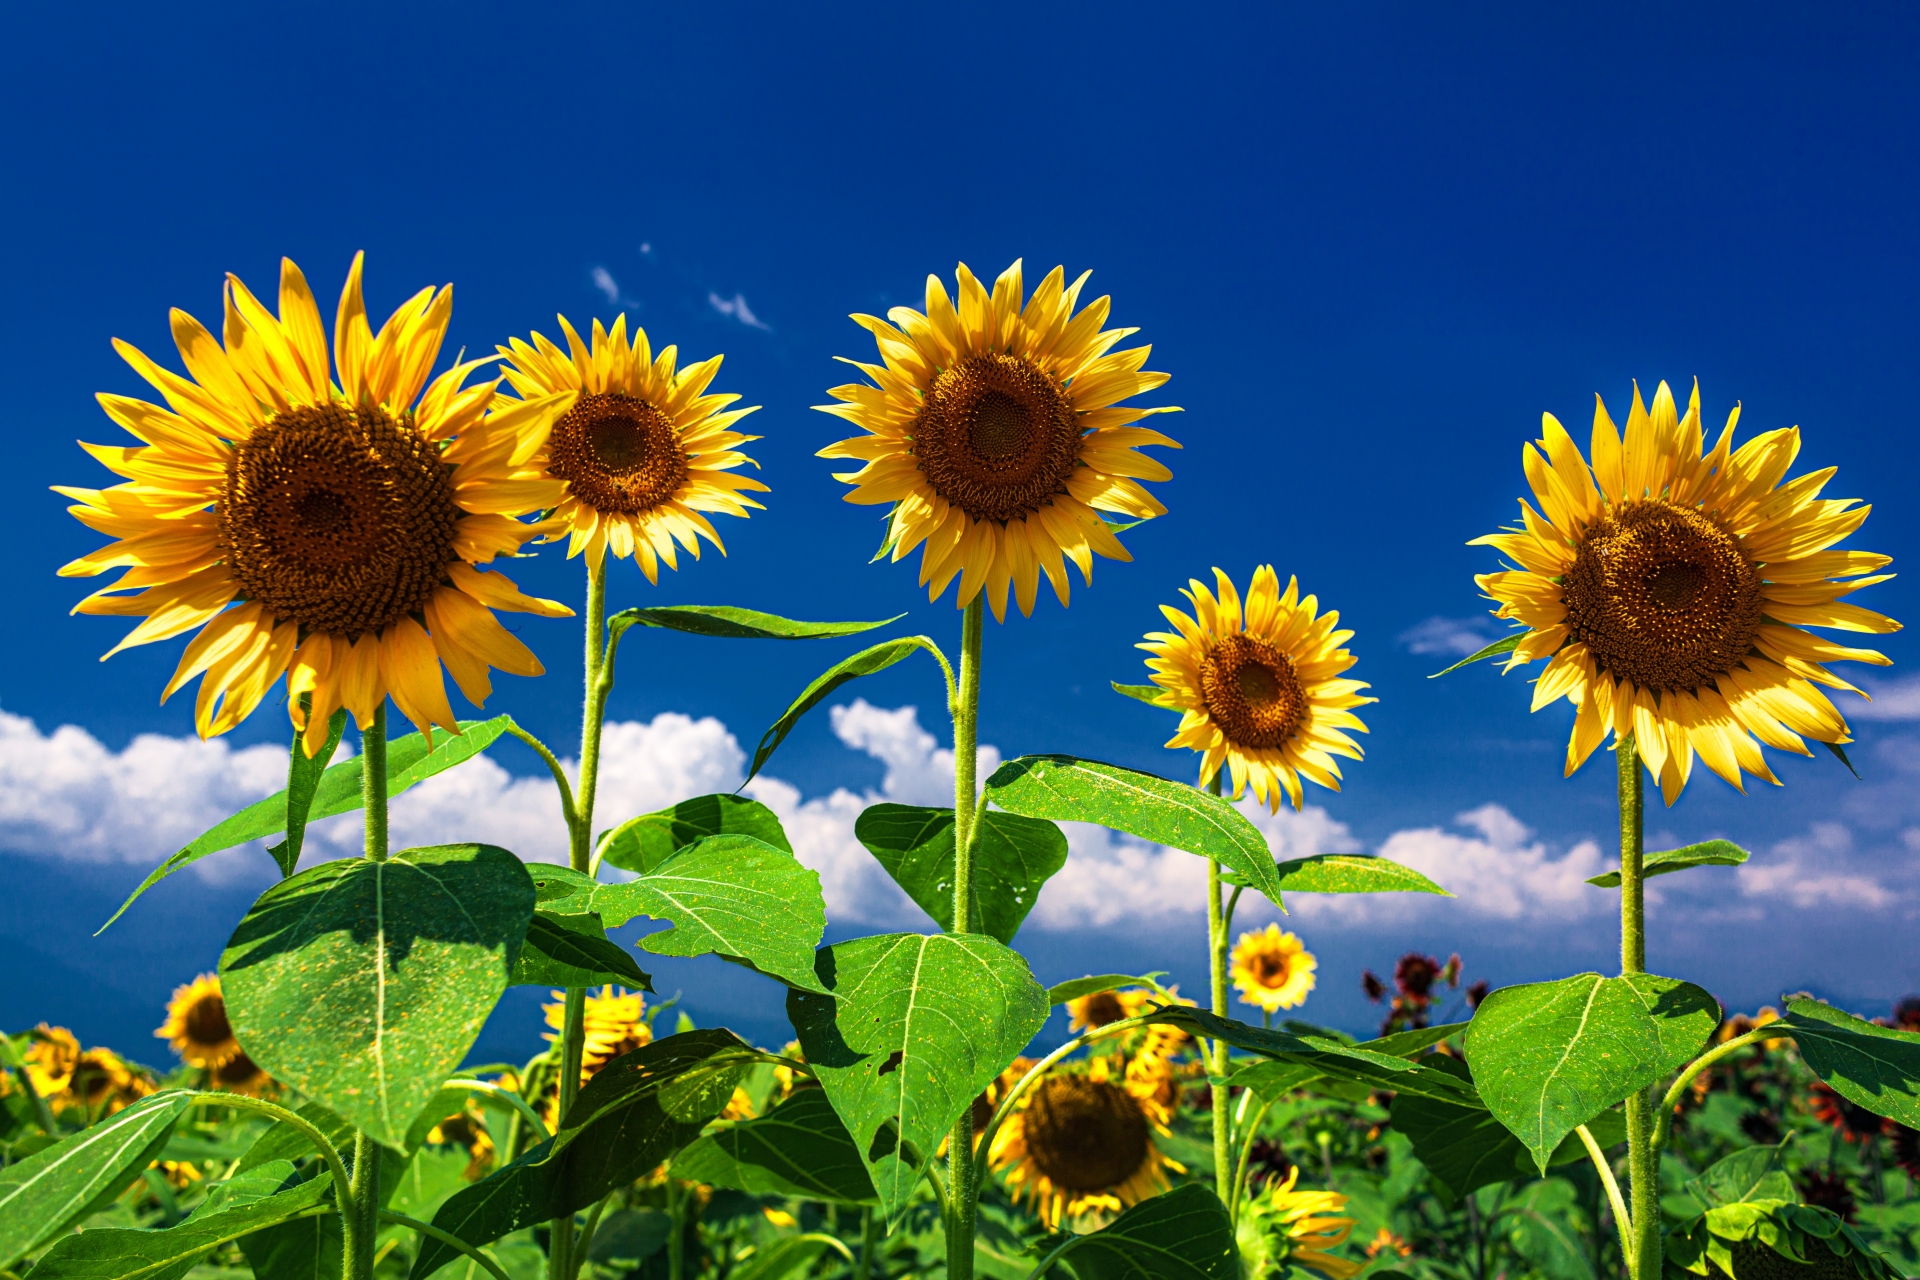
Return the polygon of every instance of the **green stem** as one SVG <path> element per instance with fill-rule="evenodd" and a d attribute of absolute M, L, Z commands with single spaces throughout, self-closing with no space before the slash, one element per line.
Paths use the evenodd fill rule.
<path fill-rule="evenodd" d="M 1575 1131 L 1583 1144 L 1599 1176 L 1616 1219 L 1616 1227 L 1627 1268 L 1632 1271 L 1633 1246 L 1632 1221 L 1610 1164 L 1586 1125 L 1579 1125 Z"/>
<path fill-rule="evenodd" d="M 365 1132 L 355 1133 L 347 1200 L 340 1205 L 343 1229 L 343 1274 L 346 1280 L 372 1280 L 378 1231 L 380 1154 L 378 1145 Z M 389 854 L 387 751 L 387 713 L 384 699 L 375 712 L 371 724 L 362 734 L 362 789 L 366 859 L 377 863 L 386 861 Z"/>
<path fill-rule="evenodd" d="M 573 1263 L 573 1276 L 577 1277 L 582 1266 L 589 1257 L 594 1239 L 606 1209 L 611 1202 L 614 1193 L 610 1193 L 595 1204 L 582 1228 L 576 1245 Z"/>
<path fill-rule="evenodd" d="M 387 714 L 384 701 L 374 714 L 371 726 L 362 735 L 362 788 L 365 823 L 365 857 L 372 861 L 383 862 L 388 858 L 388 840 Z"/>
<path fill-rule="evenodd" d="M 349 1173 L 338 1151 L 324 1133 L 309 1121 L 292 1110 L 264 1100 L 243 1095 L 214 1091 L 194 1093 L 189 1105 L 215 1105 L 264 1114 L 298 1131 L 311 1142 L 327 1166 L 334 1180 L 336 1203 L 343 1217 L 347 1216 L 351 1207 Z"/>
<path fill-rule="evenodd" d="M 977 743 L 981 656 L 983 639 L 984 595 L 977 595 L 965 608 L 958 684 L 952 705 L 955 766 L 955 864 L 952 932 L 964 934 L 973 931 L 974 909 L 973 874 L 974 835 L 977 824 Z M 947 1238 L 947 1280 L 971 1280 L 974 1268 L 974 1230 L 979 1185 L 971 1109 L 964 1108 L 953 1127 L 948 1150 L 951 1191 L 948 1203 Z"/>
<path fill-rule="evenodd" d="M 33 1082 L 25 1060 L 14 1044 L 11 1037 L 0 1033 L 0 1065 L 12 1069 L 21 1087 L 31 1102 L 37 1122 L 48 1136 L 57 1137 L 55 1120 L 47 1099 L 40 1094 Z"/>
<path fill-rule="evenodd" d="M 1643 863 L 1644 780 L 1635 739 L 1630 735 L 1616 743 L 1621 869 L 1621 976 L 1645 974 L 1645 905 Z M 1654 1106 L 1651 1086 L 1626 1098 L 1626 1107 L 1631 1205 L 1629 1230 L 1634 1244 L 1627 1265 L 1633 1280 L 1657 1280 L 1660 1272 L 1658 1177 L 1658 1151 L 1655 1143 Z"/>
<path fill-rule="evenodd" d="M 1246 1194 L 1251 1148 L 1266 1117 L 1277 1100 L 1269 1100 L 1263 1104 L 1242 1136 L 1239 1156 L 1232 1186 L 1232 1197 L 1228 1204 L 1230 1217 L 1237 1222 L 1238 1210 L 1242 1197 Z"/>
<path fill-rule="evenodd" d="M 393 1211 L 381 1210 L 378 1215 L 379 1220 L 402 1226 L 447 1245 L 477 1262 L 491 1275 L 500 1280 L 511 1280 L 507 1272 L 490 1256 L 452 1233 L 432 1225 Z"/>
<path fill-rule="evenodd" d="M 1666 1092 L 1655 1121 L 1652 1145 L 1656 1153 L 1663 1148 L 1670 1129 L 1672 1115 L 1686 1088 L 1700 1073 L 1731 1054 L 1766 1039 L 1777 1038 L 1777 1034 L 1765 1028 L 1758 1028 L 1723 1043 L 1710 1050 L 1685 1068 Z"/>
<path fill-rule="evenodd" d="M 1233 1178 L 1229 1100 L 1226 1084 L 1227 1047 L 1224 1041 L 1210 1041 L 1205 1057 L 1212 1106 L 1212 1141 L 1216 1192 L 1224 1200 L 1232 1194 Z M 1216 859 L 1207 860 L 1207 898 L 1211 1011 L 1218 1017 L 1228 1017 L 1226 990 L 1227 933 L 1222 902 L 1220 865 Z"/>
<path fill-rule="evenodd" d="M 872 1263 L 877 1234 L 875 1220 L 871 1206 L 863 1206 L 861 1212 L 861 1242 L 855 1274 L 857 1280 L 869 1280 L 872 1275 Z"/>
<path fill-rule="evenodd" d="M 668 1250 L 669 1280 L 683 1280 L 685 1269 L 685 1224 L 684 1220 L 686 1197 L 679 1189 L 675 1180 L 669 1175 L 667 1186 L 670 1226 L 670 1232 L 667 1243 Z"/>

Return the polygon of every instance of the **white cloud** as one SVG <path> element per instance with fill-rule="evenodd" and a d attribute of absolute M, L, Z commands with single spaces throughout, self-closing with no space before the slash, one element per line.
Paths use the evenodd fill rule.
<path fill-rule="evenodd" d="M 754 314 L 743 295 L 737 292 L 731 300 L 723 298 L 715 292 L 710 291 L 708 297 L 709 305 L 718 313 L 734 318 L 746 326 L 770 332 L 770 327 Z"/>
<path fill-rule="evenodd" d="M 1844 824 L 1816 821 L 1805 835 L 1776 843 L 1765 861 L 1751 861 L 1735 869 L 1737 887 L 1744 897 L 1787 903 L 1799 910 L 1829 904 L 1860 908 L 1882 908 L 1892 905 L 1899 896 L 1872 877 L 1843 869 L 1854 847 L 1853 834 Z"/>
<path fill-rule="evenodd" d="M 1845 709 L 1847 715 L 1854 720 L 1894 722 L 1920 721 L 1920 673 L 1892 680 L 1860 680 L 1861 685 L 1871 696 L 1871 701 L 1849 701 Z"/>
<path fill-rule="evenodd" d="M 1453 618 L 1434 616 L 1403 632 L 1396 639 L 1413 654 L 1464 657 L 1472 654 L 1497 637 L 1498 631 L 1490 620 L 1483 617 Z"/>
<path fill-rule="evenodd" d="M 621 294 L 619 285 L 611 274 L 604 266 L 596 265 L 591 272 L 591 277 L 594 284 L 606 297 L 609 304 L 617 304 L 620 300 Z"/>

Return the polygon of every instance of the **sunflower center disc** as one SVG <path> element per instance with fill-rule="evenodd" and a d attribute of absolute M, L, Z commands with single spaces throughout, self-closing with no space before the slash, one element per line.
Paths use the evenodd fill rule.
<path fill-rule="evenodd" d="M 623 395 L 599 393 L 581 396 L 555 427 L 551 436 L 549 470 L 555 477 L 568 481 L 575 496 L 593 509 L 630 515 L 650 511 L 671 500 L 688 477 L 688 461 L 670 417 L 651 402 Z"/>
<path fill-rule="evenodd" d="M 911 433 L 912 450 L 935 493 L 976 520 L 1006 521 L 1029 516 L 1064 493 L 1080 455 L 1081 431 L 1068 396 L 1054 379 L 1023 359 L 1001 355 L 967 356 L 935 378 Z"/>
<path fill-rule="evenodd" d="M 1126 1017 L 1125 1007 L 1113 991 L 1104 991 L 1089 997 L 1082 1008 L 1082 1017 L 1089 1027 L 1102 1027 Z"/>
<path fill-rule="evenodd" d="M 1233 745 L 1252 748 L 1276 748 L 1294 735 L 1305 715 L 1308 704 L 1291 662 L 1272 646 L 1242 634 L 1234 634 L 1216 645 L 1201 666 L 1201 694 L 1210 714 Z"/>
<path fill-rule="evenodd" d="M 1146 1160 L 1149 1150 L 1149 1128 L 1137 1102 L 1124 1090 L 1108 1082 L 1064 1074 L 1046 1079 L 1035 1091 L 1023 1115 L 1022 1128 L 1027 1151 L 1037 1169 L 1059 1187 L 1075 1193 L 1089 1193 L 1117 1186 L 1133 1175 Z"/>
<path fill-rule="evenodd" d="M 187 1037 L 197 1045 L 220 1046 L 232 1037 L 230 1022 L 224 1011 L 224 1001 L 217 998 L 202 998 L 191 1006 L 185 1015 L 184 1027 Z"/>
<path fill-rule="evenodd" d="M 1645 689 L 1692 690 L 1711 683 L 1747 655 L 1761 620 L 1761 580 L 1729 534 L 1705 514 L 1657 500 L 1629 503 L 1611 512 L 1591 530 L 1564 582 L 1564 596 L 1571 639 L 1586 643 L 1602 670 Z"/>
<path fill-rule="evenodd" d="M 1290 966 L 1290 958 L 1280 954 L 1268 952 L 1259 954 L 1251 958 L 1250 968 L 1257 983 L 1266 988 L 1277 988 L 1283 985 L 1289 974 Z"/>
<path fill-rule="evenodd" d="M 446 565 L 454 558 L 454 527 L 462 512 L 455 500 L 449 470 L 433 444 L 420 436 L 407 415 L 397 420 L 381 409 L 331 405 L 304 407 L 277 414 L 234 449 L 218 511 L 222 553 L 244 598 L 266 604 L 276 620 L 297 622 L 304 630 L 351 636 L 375 631 L 424 606 L 441 583 Z"/>

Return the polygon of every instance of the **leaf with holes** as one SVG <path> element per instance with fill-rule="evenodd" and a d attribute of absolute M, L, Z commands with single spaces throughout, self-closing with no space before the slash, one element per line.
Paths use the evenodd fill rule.
<path fill-rule="evenodd" d="M 905 614 L 881 621 L 861 622 L 804 622 L 733 606 L 679 605 L 624 609 L 607 620 L 609 628 L 616 635 L 635 625 L 719 638 L 745 638 L 790 640 L 840 638 L 867 632 L 899 620 Z"/>
<path fill-rule="evenodd" d="M 156 1093 L 74 1135 L 0 1169 L 0 1265 L 18 1258 L 79 1220 L 112 1202 L 159 1156 L 191 1096 L 182 1091 Z"/>
<path fill-rule="evenodd" d="M 981 809 L 979 831 L 974 843 L 974 883 L 976 914 L 969 931 L 985 933 L 1009 944 L 1034 904 L 1044 883 L 1065 865 L 1069 850 L 1064 833 L 1052 822 Z M 909 896 L 945 930 L 952 929 L 955 853 L 954 810 L 884 803 L 867 807 L 856 820 L 855 836 Z"/>
<path fill-rule="evenodd" d="M 1103 1229 L 1071 1238 L 1054 1254 L 1080 1280 L 1239 1280 L 1241 1272 L 1233 1225 L 1224 1206 L 1210 1189 L 1193 1183 L 1135 1204 Z"/>
<path fill-rule="evenodd" d="M 633 818 L 608 833 L 600 842 L 601 859 L 614 867 L 641 873 L 649 871 L 680 850 L 709 836 L 727 834 L 751 836 L 789 854 L 793 851 L 778 817 L 761 802 L 733 794 L 716 794 L 683 801 L 667 809 Z"/>
<path fill-rule="evenodd" d="M 738 1121 L 689 1145 L 674 1161 L 674 1175 L 689 1181 L 761 1195 L 791 1196 L 838 1203 L 863 1203 L 875 1199 L 873 1185 L 859 1151 L 822 1089 L 802 1088 L 764 1116 Z"/>
<path fill-rule="evenodd" d="M 226 1007 L 237 1037 L 256 1063 L 390 1147 L 402 1148 L 412 1120 L 464 1058 L 506 986 L 534 912 L 535 888 L 520 860 L 502 848 L 467 844 L 407 850 L 382 863 L 356 858 L 326 863 L 281 882 L 261 895 L 235 931 L 219 962 Z"/>
<path fill-rule="evenodd" d="M 928 1160 L 956 1119 L 1042 1028 L 1050 1011 L 1046 994 L 1020 955 L 987 936 L 895 934 L 857 939 L 820 950 L 815 968 L 821 985 L 831 996 L 793 990 L 786 1007 L 806 1057 L 865 1161 L 883 1209 L 892 1218 L 904 1211 Z"/>
<path fill-rule="evenodd" d="M 1808 1067 L 1840 1095 L 1877 1115 L 1891 1118 L 1911 1128 L 1920 1128 L 1920 1035 L 1877 1026 L 1804 996 L 1788 1001 L 1788 1014 L 1774 1025 L 1791 1032 Z"/>
<path fill-rule="evenodd" d="M 986 783 L 984 799 L 1009 812 L 1035 818 L 1092 822 L 1199 856 L 1211 857 L 1240 875 L 1276 905 L 1281 904 L 1281 889 L 1272 855 L 1261 832 L 1230 803 L 1196 789 L 1139 771 L 1065 755 L 1024 756 L 1001 765 Z"/>
<path fill-rule="evenodd" d="M 1680 848 L 1647 854 L 1643 857 L 1643 879 L 1701 866 L 1737 866 L 1746 862 L 1750 856 L 1747 851 L 1727 840 L 1712 840 Z M 1586 883 L 1605 888 L 1620 887 L 1622 874 L 1616 870 L 1587 879 Z"/>
<path fill-rule="evenodd" d="M 535 913 L 508 984 L 548 987 L 591 987 L 610 983 L 641 991 L 653 992 L 650 979 L 625 949 L 605 936 L 592 917 L 557 917 Z"/>

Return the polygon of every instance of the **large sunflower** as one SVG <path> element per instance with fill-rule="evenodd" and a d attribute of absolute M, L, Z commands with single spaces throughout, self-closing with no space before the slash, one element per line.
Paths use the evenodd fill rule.
<path fill-rule="evenodd" d="M 1357 661 L 1343 645 L 1354 633 L 1337 630 L 1338 612 L 1319 614 L 1317 597 L 1299 598 L 1297 579 L 1291 579 L 1283 595 L 1272 566 L 1261 566 L 1254 574 L 1244 609 L 1230 577 L 1215 567 L 1218 599 L 1197 579 L 1183 593 L 1193 606 L 1195 617 L 1163 604 L 1160 610 L 1177 632 L 1152 632 L 1137 647 L 1148 652 L 1153 681 L 1165 690 L 1159 704 L 1184 713 L 1178 732 L 1166 745 L 1203 751 L 1199 783 L 1206 786 L 1225 764 L 1236 796 L 1251 782 L 1256 798 L 1277 812 L 1283 791 L 1296 810 L 1304 803 L 1299 776 L 1338 791 L 1340 772 L 1334 756 L 1362 759 L 1361 749 L 1343 730 L 1368 731 L 1350 709 L 1378 700 L 1359 693 L 1369 685 L 1340 677 Z"/>
<path fill-rule="evenodd" d="M 1270 1014 L 1276 1010 L 1294 1008 L 1305 1002 L 1316 983 L 1317 960 L 1296 934 L 1284 931 L 1271 922 L 1262 930 L 1249 931 L 1241 936 L 1231 952 L 1231 976 L 1242 1000 Z"/>
<path fill-rule="evenodd" d="M 1018 260 L 987 291 L 962 263 L 958 268 L 958 306 L 937 276 L 928 276 L 925 314 L 898 306 L 888 313 L 893 325 L 867 314 L 851 317 L 876 336 L 882 365 L 848 361 L 873 381 L 831 389 L 838 404 L 818 407 L 863 428 L 868 435 L 834 443 L 818 456 L 860 460 L 864 467 L 835 477 L 855 486 L 847 502 L 893 505 L 885 547 L 896 562 L 924 543 L 919 580 L 935 599 L 959 576 L 958 605 L 967 606 L 983 589 L 997 619 L 1003 619 L 1010 585 L 1024 614 L 1031 614 L 1042 572 L 1064 606 L 1070 595 L 1063 556 L 1074 561 L 1089 584 L 1093 555 L 1130 560 L 1100 510 L 1144 520 L 1166 511 L 1137 481 L 1170 479 L 1168 468 L 1135 449 L 1177 443 L 1158 432 L 1128 424 L 1173 409 L 1124 406 L 1118 402 L 1165 384 L 1168 375 L 1141 371 L 1151 347 L 1111 350 L 1137 329 L 1103 329 L 1110 301 L 1105 296 L 1074 312 L 1087 273 L 1067 287 L 1057 266 L 1026 300 Z"/>
<path fill-rule="evenodd" d="M 168 1004 L 166 1020 L 153 1034 L 168 1040 L 181 1059 L 190 1065 L 211 1070 L 222 1067 L 241 1055 L 241 1048 L 234 1035 L 225 1009 L 219 975 L 209 973 L 177 988 Z"/>
<path fill-rule="evenodd" d="M 1705 452 L 1697 383 L 1684 419 L 1664 381 L 1647 409 L 1636 387 L 1623 439 L 1597 396 L 1589 462 L 1553 415 L 1543 415 L 1543 439 L 1523 450 L 1523 464 L 1539 509 L 1522 500 L 1522 526 L 1474 540 L 1502 551 L 1518 568 L 1475 578 L 1504 617 L 1526 627 L 1506 667 L 1549 657 L 1533 693 L 1534 711 L 1564 697 L 1578 708 L 1564 767 L 1570 776 L 1612 731 L 1617 742 L 1630 735 L 1670 806 L 1689 780 L 1694 756 L 1738 788 L 1743 771 L 1776 783 L 1759 745 L 1810 754 L 1802 736 L 1837 746 L 1851 741 L 1845 720 L 1815 684 L 1860 692 L 1821 664 L 1839 659 L 1887 665 L 1884 655 L 1814 637 L 1805 625 L 1876 634 L 1898 630 L 1899 623 L 1839 599 L 1888 577 L 1871 573 L 1891 562 L 1886 555 L 1831 548 L 1858 529 L 1871 510 L 1850 499 L 1818 499 L 1834 467 L 1781 484 L 1799 451 L 1798 427 L 1766 432 L 1734 450 L 1737 405 L 1710 454 Z"/>
<path fill-rule="evenodd" d="M 743 495 L 768 486 L 733 469 L 753 461 L 735 447 L 761 437 L 739 434 L 731 427 L 759 406 L 729 411 L 738 396 L 705 393 L 723 361 L 719 355 L 676 371 L 677 346 L 653 355 L 646 331 L 637 325 L 629 345 L 624 313 L 608 333 L 596 319 L 588 346 L 564 316 L 557 317 L 570 351 L 564 352 L 538 332 L 501 348 L 507 380 L 529 403 L 564 396 L 565 414 L 515 417 L 512 464 L 528 465 L 565 486 L 543 527 L 551 540 L 566 534 L 569 558 L 584 552 L 597 565 L 609 549 L 618 557 L 636 556 L 649 581 L 658 583 L 658 561 L 677 569 L 675 541 L 698 559 L 700 536 L 725 549 L 703 511 L 743 516 L 761 504 Z"/>
<path fill-rule="evenodd" d="M 171 312 L 172 334 L 191 379 L 177 376 L 118 339 L 114 347 L 163 397 L 171 409 L 114 394 L 97 397 L 108 416 L 144 443 L 142 447 L 82 446 L 128 482 L 103 490 L 57 487 L 82 523 L 119 540 L 60 569 L 62 576 L 89 576 L 124 567 L 123 577 L 79 603 L 76 612 L 145 618 L 111 653 L 197 629 L 162 699 L 202 673 L 195 724 L 204 738 L 242 722 L 285 672 L 290 714 L 311 752 L 324 742 L 333 710 L 345 706 L 364 730 L 389 694 L 414 725 L 457 731 L 439 665 L 477 705 L 490 693 L 488 667 L 534 676 L 543 670 L 530 651 L 494 619 L 492 608 L 564 617 L 565 606 L 521 594 L 504 576 L 474 567 L 516 550 L 538 531 L 514 518 L 557 501 L 559 485 L 516 469 L 477 427 L 494 398 L 497 382 L 462 387 L 479 362 L 459 363 L 428 383 L 451 316 L 451 288 L 421 290 L 373 334 L 366 319 L 357 254 L 340 299 L 330 361 L 325 330 L 305 278 L 291 260 L 282 262 L 278 318 L 229 275 L 222 343 L 183 310 Z M 523 420 L 554 417 L 565 405 L 551 397 L 514 407 Z"/>
<path fill-rule="evenodd" d="M 1182 1169 L 1159 1152 L 1154 1134 L 1166 1134 L 1176 1090 L 1164 1059 L 1149 1058 L 1137 1073 L 1121 1069 L 1121 1080 L 1112 1079 L 1115 1064 L 1103 1055 L 1084 1063 L 1054 1069 L 1022 1096 L 993 1138 L 989 1159 L 993 1168 L 1005 1171 L 1006 1188 L 1017 1199 L 1026 1199 L 1049 1228 L 1058 1228 L 1063 1219 L 1113 1214 L 1167 1189 L 1166 1168 Z"/>

